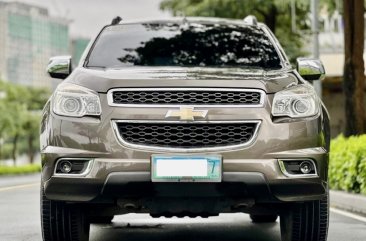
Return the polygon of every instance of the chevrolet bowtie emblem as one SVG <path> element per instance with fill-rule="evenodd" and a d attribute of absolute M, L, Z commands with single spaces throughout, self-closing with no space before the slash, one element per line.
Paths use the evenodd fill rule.
<path fill-rule="evenodd" d="M 206 118 L 208 111 L 209 110 L 195 110 L 194 107 L 180 107 L 180 110 L 169 110 L 166 115 L 165 118 L 178 118 L 182 121 L 193 121 L 196 119 L 194 118 L 199 118 L 203 119 Z"/>

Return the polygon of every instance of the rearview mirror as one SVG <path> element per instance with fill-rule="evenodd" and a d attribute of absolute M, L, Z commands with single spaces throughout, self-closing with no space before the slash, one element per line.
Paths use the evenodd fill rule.
<path fill-rule="evenodd" d="M 68 77 L 71 73 L 72 71 L 72 67 L 71 56 L 57 56 L 59 57 L 54 57 L 50 58 L 49 65 L 48 63 L 47 70 L 48 74 L 53 78 L 64 79 Z"/>
<path fill-rule="evenodd" d="M 306 80 L 310 82 L 318 80 L 323 80 L 325 77 L 325 71 L 324 67 L 322 63 L 319 59 L 307 58 L 298 58 L 297 61 L 297 70 L 300 75 Z"/>

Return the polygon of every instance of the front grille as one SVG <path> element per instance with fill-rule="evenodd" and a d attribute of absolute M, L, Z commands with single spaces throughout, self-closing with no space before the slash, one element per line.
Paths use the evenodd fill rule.
<path fill-rule="evenodd" d="M 167 89 L 147 90 L 146 89 L 134 90 L 122 89 L 124 90 L 112 90 L 111 94 L 112 96 L 113 104 L 122 105 L 138 104 L 159 105 L 236 105 L 258 105 L 262 103 L 262 92 L 258 90 L 243 90 L 221 89 L 196 90 L 192 89 L 172 90 Z"/>
<path fill-rule="evenodd" d="M 168 148 L 211 148 L 245 144 L 250 142 L 254 136 L 259 123 L 255 122 L 227 123 L 131 123 L 117 122 L 117 128 L 120 136 L 125 143 L 137 145 Z"/>

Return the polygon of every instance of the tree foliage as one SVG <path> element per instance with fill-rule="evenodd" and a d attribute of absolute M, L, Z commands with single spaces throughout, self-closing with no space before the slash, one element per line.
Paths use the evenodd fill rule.
<path fill-rule="evenodd" d="M 299 56 L 304 55 L 304 53 L 301 49 L 304 42 L 304 34 L 299 32 L 292 32 L 291 23 L 291 0 L 254 0 L 250 1 L 244 0 L 164 0 L 161 4 L 161 8 L 172 12 L 176 16 L 182 15 L 187 16 L 221 17 L 226 18 L 242 19 L 249 15 L 255 15 L 259 21 L 264 22 L 274 32 L 292 61 Z M 307 30 L 309 23 L 307 16 L 309 12 L 309 1 L 305 0 L 296 0 L 295 3 L 297 16 L 296 21 L 297 28 L 303 30 Z"/>
<path fill-rule="evenodd" d="M 6 158 L 12 158 L 15 164 L 19 152 L 28 154 L 29 159 L 32 162 L 37 149 L 40 118 L 40 113 L 49 96 L 49 91 L 45 89 L 28 87 L 13 84 L 4 82 L 0 82 L 0 91 L 1 95 L 0 102 L 0 112 L 2 113 L 0 116 L 0 160 Z"/>
<path fill-rule="evenodd" d="M 331 13 L 335 11 L 335 10 L 342 11 L 342 0 L 320 0 L 321 7 L 326 9 L 327 11 Z"/>
<path fill-rule="evenodd" d="M 341 136 L 332 141 L 331 146 L 329 172 L 329 184 L 332 189 L 342 190 L 350 192 L 366 194 L 366 135 L 361 135 L 359 136 L 355 136 L 348 138 Z"/>
<path fill-rule="evenodd" d="M 323 8 L 329 12 L 332 13 L 337 10 L 338 11 L 341 13 L 343 13 L 344 10 L 343 5 L 343 0 L 320 0 L 321 6 Z M 366 4 L 366 0 L 364 0 L 364 4 Z"/>

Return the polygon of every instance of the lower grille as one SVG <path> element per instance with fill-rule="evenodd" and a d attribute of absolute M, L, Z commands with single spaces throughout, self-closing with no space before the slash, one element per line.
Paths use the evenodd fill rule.
<path fill-rule="evenodd" d="M 129 144 L 165 148 L 211 148 L 241 145 L 249 143 L 254 137 L 259 124 L 259 122 L 241 122 L 219 123 L 212 122 L 198 123 L 133 123 L 117 122 L 116 125 L 118 133 L 122 141 Z"/>

